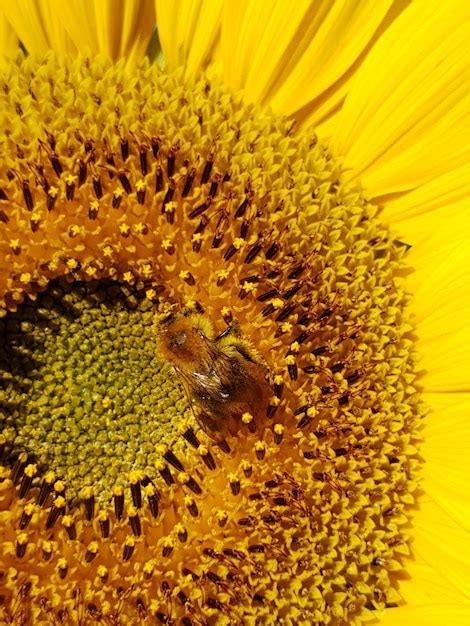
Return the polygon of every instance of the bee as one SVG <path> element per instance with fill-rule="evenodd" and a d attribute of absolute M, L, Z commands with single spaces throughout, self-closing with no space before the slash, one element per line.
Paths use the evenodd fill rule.
<path fill-rule="evenodd" d="M 160 356 L 172 365 L 181 380 L 196 420 L 208 436 L 215 441 L 221 441 L 229 434 L 236 434 L 241 424 L 241 418 L 244 413 L 256 414 L 260 412 L 267 402 L 268 385 L 266 380 L 267 369 L 249 342 L 241 336 L 239 324 L 233 323 L 215 337 L 210 321 L 199 314 L 172 313 L 157 322 L 157 339 Z"/>

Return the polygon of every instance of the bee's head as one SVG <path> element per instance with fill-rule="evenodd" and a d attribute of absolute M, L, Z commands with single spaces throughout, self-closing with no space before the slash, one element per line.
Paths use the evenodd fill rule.
<path fill-rule="evenodd" d="M 207 349 L 207 336 L 205 332 L 205 323 L 201 321 L 201 316 L 197 315 L 192 315 L 174 314 L 172 313 L 157 323 L 157 341 L 158 349 L 162 357 L 176 366 L 182 368 L 189 368 L 202 356 Z"/>

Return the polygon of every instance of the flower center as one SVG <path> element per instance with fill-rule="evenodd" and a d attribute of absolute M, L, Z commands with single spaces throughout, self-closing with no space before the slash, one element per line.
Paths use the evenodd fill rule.
<path fill-rule="evenodd" d="M 92 487 L 103 505 L 110 502 L 115 485 L 127 487 L 127 478 L 134 469 L 155 480 L 157 473 L 155 465 L 159 457 L 156 444 L 165 443 L 177 448 L 181 434 L 175 426 L 186 415 L 190 417 L 183 393 L 175 378 L 168 375 L 168 369 L 156 358 L 154 324 L 155 308 L 142 291 L 107 280 L 82 283 L 53 282 L 33 301 L 0 321 L 1 330 L 7 341 L 2 350 L 5 407 L 10 407 L 2 435 L 11 445 L 8 455 L 13 459 L 24 452 L 46 471 L 53 470 L 59 480 L 66 480 L 68 497 L 75 502 L 83 487 Z"/>
<path fill-rule="evenodd" d="M 6 460 L 1 476 L 2 564 L 6 622 L 21 608 L 23 618 L 78 621 L 85 611 L 93 619 L 132 623 L 150 616 L 161 624 L 350 623 L 400 601 L 395 584 L 408 548 L 406 529 L 418 462 L 416 425 L 422 413 L 417 394 L 402 274 L 406 246 L 396 241 L 358 189 L 344 182 L 341 168 L 311 132 L 294 134 L 292 124 L 248 105 L 204 77 L 191 85 L 144 63 L 131 74 L 101 60 L 72 59 L 62 65 L 51 56 L 44 60 L 22 59 L 0 78 L 3 156 L 0 171 L 1 250 L 6 260 L 0 271 L 0 302 L 3 312 L 4 441 Z M 241 371 L 233 358 L 258 361 L 242 351 L 245 339 L 266 368 L 269 394 L 253 414 L 238 407 L 257 404 L 248 384 L 223 384 L 235 424 L 223 441 L 199 431 L 170 364 L 187 376 L 202 374 L 197 365 L 181 367 L 181 346 L 204 345 L 232 364 L 225 371 Z M 191 344 L 185 323 L 166 348 L 172 355 L 164 365 L 156 356 L 153 310 L 192 310 L 197 317 L 198 342 Z M 214 388 L 218 360 L 206 363 L 199 405 L 211 400 L 209 418 L 228 412 L 221 397 L 216 409 L 204 385 Z M 234 324 L 242 343 L 218 344 Z"/>

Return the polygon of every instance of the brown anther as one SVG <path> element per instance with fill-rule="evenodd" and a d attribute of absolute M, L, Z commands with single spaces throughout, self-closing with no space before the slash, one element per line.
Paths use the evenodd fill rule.
<path fill-rule="evenodd" d="M 112 206 L 114 209 L 118 209 L 121 203 L 122 199 L 122 194 L 114 192 L 113 195 L 112 202 Z"/>
<path fill-rule="evenodd" d="M 176 456 L 171 450 L 167 450 L 163 455 L 163 458 L 169 463 L 176 469 L 179 471 L 184 471 L 184 467 L 183 465 Z"/>
<path fill-rule="evenodd" d="M 162 549 L 162 556 L 163 558 L 167 558 L 173 553 L 174 547 L 175 546 L 169 545 L 164 545 Z"/>
<path fill-rule="evenodd" d="M 214 458 L 212 454 L 208 449 L 204 448 L 201 452 L 201 457 L 208 468 L 208 469 L 213 470 L 216 468 L 216 464 Z"/>
<path fill-rule="evenodd" d="M 88 215 L 89 219 L 94 220 L 97 218 L 99 210 L 99 206 L 97 202 L 91 202 L 89 206 L 88 211 Z"/>
<path fill-rule="evenodd" d="M 72 201 L 74 197 L 75 188 L 75 184 L 74 182 L 66 181 L 66 198 L 68 201 Z"/>
<path fill-rule="evenodd" d="M 249 478 L 252 474 L 253 468 L 250 462 L 249 461 L 246 461 L 242 462 L 241 466 L 244 473 L 245 477 Z"/>
<path fill-rule="evenodd" d="M 187 174 L 186 176 L 184 185 L 183 190 L 181 195 L 183 199 L 184 198 L 189 195 L 195 177 L 196 169 L 192 168 Z"/>
<path fill-rule="evenodd" d="M 26 208 L 30 211 L 32 211 L 34 207 L 34 202 L 32 194 L 30 188 L 29 183 L 27 180 L 23 180 L 22 183 L 22 190 L 24 199 L 26 206 Z"/>
<path fill-rule="evenodd" d="M 197 482 L 193 477 L 189 476 L 185 481 L 184 483 L 191 491 L 197 495 L 201 495 L 202 494 L 202 490 L 200 486 Z"/>
<path fill-rule="evenodd" d="M 161 476 L 167 485 L 170 486 L 175 483 L 175 481 L 167 464 L 162 467 L 158 469 Z"/>
<path fill-rule="evenodd" d="M 184 438 L 192 447 L 196 449 L 200 447 L 200 442 L 191 426 L 189 426 L 189 427 L 185 429 L 183 433 L 182 433 Z"/>
<path fill-rule="evenodd" d="M 260 441 L 257 441 L 255 445 L 255 452 L 257 459 L 261 461 L 265 458 L 266 451 L 266 447 L 264 443 Z"/>
<path fill-rule="evenodd" d="M 129 142 L 127 138 L 121 138 L 121 142 L 120 143 L 122 160 L 125 162 L 127 159 L 129 155 Z"/>
<path fill-rule="evenodd" d="M 188 215 L 188 217 L 190 220 L 195 218 L 203 214 L 211 205 L 212 200 L 209 196 L 199 205 L 192 210 Z"/>
<path fill-rule="evenodd" d="M 123 515 L 124 507 L 124 494 L 121 488 L 119 488 L 113 493 L 114 506 L 114 510 L 115 516 L 117 520 L 121 520 Z"/>
<path fill-rule="evenodd" d="M 214 160 L 214 156 L 215 156 L 213 152 L 211 152 L 208 156 L 201 176 L 200 183 L 200 184 L 204 184 L 208 182 L 211 174 Z"/>
<path fill-rule="evenodd" d="M 85 563 L 89 563 L 93 561 L 97 555 L 98 551 L 98 545 L 96 542 L 92 541 L 87 548 L 87 549 L 85 553 Z"/>
<path fill-rule="evenodd" d="M 49 561 L 52 555 L 52 546 L 49 541 L 43 543 L 42 548 L 42 556 L 45 561 Z"/>
<path fill-rule="evenodd" d="M 192 498 L 191 498 L 187 500 L 187 504 L 186 505 L 188 510 L 192 517 L 197 517 L 199 512 L 198 509 L 197 505 L 194 499 Z"/>
<path fill-rule="evenodd" d="M 160 165 L 158 165 L 156 169 L 156 177 L 155 192 L 157 193 L 162 191 L 163 189 L 163 173 L 162 169 Z"/>
<path fill-rule="evenodd" d="M 148 173 L 149 169 L 148 170 L 147 150 L 147 146 L 143 145 L 141 145 L 139 152 L 140 167 L 141 169 L 142 175 L 144 176 Z"/>
<path fill-rule="evenodd" d="M 136 509 L 131 508 L 129 512 L 129 522 L 134 536 L 140 536 L 142 532 L 141 521 L 138 513 Z"/>
<path fill-rule="evenodd" d="M 238 251 L 238 248 L 236 247 L 232 244 L 230 244 L 223 256 L 223 257 L 225 261 L 229 261 L 233 255 L 234 256 Z"/>
<path fill-rule="evenodd" d="M 36 465 L 30 464 L 25 467 L 19 491 L 19 498 L 24 498 L 28 493 L 32 485 L 33 480 L 36 475 L 37 471 Z"/>
<path fill-rule="evenodd" d="M 165 211 L 165 208 L 167 204 L 173 200 L 174 195 L 176 187 L 176 183 L 174 179 L 170 177 L 169 182 L 169 184 L 162 203 L 161 211 L 162 215 Z"/>
<path fill-rule="evenodd" d="M 230 481 L 230 488 L 233 495 L 238 495 L 240 492 L 241 484 L 240 486 L 240 481 L 235 477 L 231 477 L 229 483 Z"/>
<path fill-rule="evenodd" d="M 136 477 L 132 477 L 130 486 L 131 490 L 131 494 L 134 507 L 138 509 L 142 508 L 142 496 L 141 485 L 140 480 Z"/>
<path fill-rule="evenodd" d="M 108 538 L 110 534 L 110 521 L 109 517 L 106 512 L 102 515 L 100 515 L 99 520 L 100 531 L 103 538 Z"/>
<path fill-rule="evenodd" d="M 170 148 L 170 149 L 168 153 L 167 160 L 167 173 L 169 178 L 170 178 L 174 175 L 175 169 L 175 162 L 176 154 L 179 149 L 179 145 L 175 145 Z"/>
<path fill-rule="evenodd" d="M 52 528 L 59 517 L 65 513 L 65 500 L 62 496 L 58 496 L 54 501 L 48 515 L 46 523 L 46 529 Z"/>
<path fill-rule="evenodd" d="M 262 250 L 262 245 L 259 243 L 255 243 L 252 247 L 246 256 L 244 260 L 244 263 L 250 264 Z"/>
<path fill-rule="evenodd" d="M 42 482 L 38 496 L 37 503 L 42 507 L 46 502 L 48 497 L 52 490 L 55 479 L 55 475 L 51 472 L 46 475 Z"/>
<path fill-rule="evenodd" d="M 29 524 L 32 518 L 33 513 L 33 509 L 31 505 L 26 505 L 22 513 L 19 524 L 19 529 L 21 530 L 25 530 Z"/>
<path fill-rule="evenodd" d="M 177 533 L 178 538 L 181 543 L 185 543 L 187 541 L 188 535 L 187 529 L 184 527 L 179 527 Z"/>
<path fill-rule="evenodd" d="M 129 194 L 132 192 L 132 188 L 129 180 L 124 170 L 119 170 L 118 173 L 118 178 L 122 186 L 122 187 L 127 194 Z"/>
<path fill-rule="evenodd" d="M 17 485 L 23 477 L 24 470 L 26 466 L 27 462 L 27 453 L 23 452 L 18 456 L 15 462 L 12 469 L 10 477 L 13 483 L 13 484 Z"/>
<path fill-rule="evenodd" d="M 228 443 L 225 439 L 223 439 L 219 441 L 218 440 L 217 445 L 221 451 L 227 454 L 231 453 L 231 449 Z"/>
<path fill-rule="evenodd" d="M 154 158 L 157 158 L 159 153 L 160 147 L 160 140 L 159 138 L 154 136 L 150 139 L 152 153 Z"/>
<path fill-rule="evenodd" d="M 95 195 L 98 200 L 102 198 L 103 196 L 103 192 L 102 187 L 101 180 L 98 174 L 96 172 L 92 177 L 92 182 Z"/>
<path fill-rule="evenodd" d="M 27 541 L 26 537 L 19 537 L 16 542 L 16 557 L 21 558 L 25 555 L 27 546 Z"/>
<path fill-rule="evenodd" d="M 66 577 L 68 570 L 68 565 L 64 563 L 60 563 L 59 565 L 58 563 L 58 570 L 60 578 L 63 579 Z"/>

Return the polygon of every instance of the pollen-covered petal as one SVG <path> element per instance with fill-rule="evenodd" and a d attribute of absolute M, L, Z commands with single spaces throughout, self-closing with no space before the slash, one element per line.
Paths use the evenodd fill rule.
<path fill-rule="evenodd" d="M 165 66 L 169 69 L 173 69 L 183 64 L 186 75 L 195 75 L 206 66 L 213 56 L 214 48 L 220 34 L 220 25 L 223 0 L 181 0 L 176 3 L 169 0 L 155 0 L 155 5 L 159 39 L 163 50 Z"/>
<path fill-rule="evenodd" d="M 378 42 L 358 72 L 338 119 L 331 141 L 332 148 L 336 154 L 344 156 L 345 165 L 350 168 L 352 177 L 359 178 L 372 196 L 408 191 L 468 162 L 470 154 L 470 119 L 468 115 L 470 74 L 468 41 L 470 36 L 470 8 L 469 3 L 456 1 L 443 3 L 433 1 L 410 4 Z"/>
<path fill-rule="evenodd" d="M 58 0 L 18 0 L 14 2 L 2 2 L 1 10 L 23 44 L 29 53 L 43 54 L 52 49 L 60 55 L 76 51 L 76 47 L 71 40 L 66 29 L 66 22 L 63 16 L 63 11 L 67 4 Z"/>
<path fill-rule="evenodd" d="M 222 36 L 222 52 L 224 67 L 224 77 L 232 87 L 244 89 L 247 99 L 270 104 L 277 111 L 290 115 L 306 116 L 307 112 L 299 113 L 305 107 L 309 113 L 321 104 L 335 99 L 336 92 L 344 82 L 348 82 L 354 66 L 371 43 L 379 27 L 384 25 L 387 14 L 392 4 L 390 0 L 375 2 L 365 0 L 353 3 L 347 1 L 331 2 L 314 2 L 307 0 L 297 3 L 294 11 L 291 3 L 284 1 L 274 3 L 253 1 L 244 3 L 227 3 L 224 9 Z"/>
<path fill-rule="evenodd" d="M 430 409 L 423 435 L 422 453 L 426 461 L 423 468 L 423 487 L 428 495 L 452 518 L 466 530 L 470 532 L 470 521 L 468 497 L 468 477 L 470 473 L 470 456 L 468 452 L 468 442 L 470 438 L 470 426 L 468 418 L 470 411 L 470 393 L 424 393 L 423 398 Z"/>

